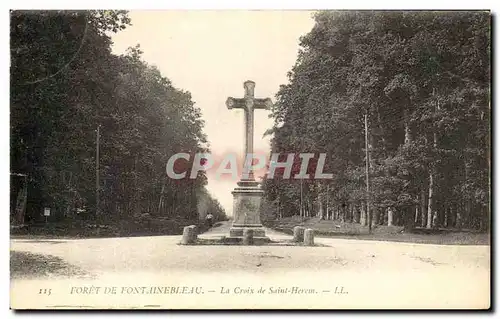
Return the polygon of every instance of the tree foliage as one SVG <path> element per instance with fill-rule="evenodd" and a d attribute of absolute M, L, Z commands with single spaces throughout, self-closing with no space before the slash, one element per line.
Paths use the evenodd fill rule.
<path fill-rule="evenodd" d="M 316 24 L 308 34 L 302 37 L 298 60 L 289 74 L 289 83 L 280 88 L 274 108 L 273 152 L 324 152 L 328 154 L 326 171 L 334 173 L 334 180 L 321 182 L 303 181 L 301 202 L 299 181 L 265 180 L 267 199 L 276 205 L 280 202 L 286 215 L 299 214 L 300 206 L 314 200 L 316 209 L 328 199 L 333 211 L 346 209 L 358 215 L 362 213 L 368 194 L 374 214 L 374 224 L 382 223 L 389 208 L 395 210 L 397 223 L 412 227 L 414 222 L 427 227 L 485 227 L 489 224 L 490 200 L 490 16 L 488 12 L 412 12 L 326 11 L 315 14 Z M 368 117 L 371 190 L 369 195 L 365 190 L 365 113 Z"/>
<path fill-rule="evenodd" d="M 77 209 L 87 218 L 101 217 L 107 220 L 131 218 L 145 212 L 156 215 L 197 219 L 198 194 L 205 188 L 206 178 L 201 172 L 198 179 L 174 181 L 166 178 L 165 166 L 169 156 L 181 151 L 191 153 L 208 150 L 208 142 L 204 133 L 200 110 L 195 105 L 189 92 L 178 89 L 154 67 L 142 61 L 140 46 L 133 47 L 125 54 L 118 56 L 111 53 L 110 34 L 125 29 L 131 22 L 126 11 L 101 10 L 97 11 L 12 11 L 11 19 L 11 172 L 28 175 L 28 192 L 27 219 L 38 219 L 44 207 L 51 207 L 57 218 L 74 218 Z M 14 207 L 19 187 L 14 176 L 10 202 Z M 99 127 L 99 183 L 96 185 L 97 131 Z M 98 212 L 96 206 L 96 190 L 97 186 L 100 199 Z"/>

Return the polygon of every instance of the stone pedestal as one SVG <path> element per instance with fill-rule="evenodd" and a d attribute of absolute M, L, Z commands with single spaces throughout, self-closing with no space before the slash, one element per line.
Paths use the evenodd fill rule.
<path fill-rule="evenodd" d="M 250 180 L 243 180 L 238 183 L 238 187 L 232 192 L 233 196 L 233 223 L 230 232 L 230 237 L 243 237 L 244 231 L 246 229 L 252 229 L 254 238 L 265 237 L 265 231 L 260 220 L 260 206 L 263 194 L 263 192 L 256 181 Z"/>
<path fill-rule="evenodd" d="M 304 234 L 305 228 L 300 226 L 295 226 L 293 229 L 293 241 L 296 242 L 303 242 L 304 240 Z"/>
<path fill-rule="evenodd" d="M 314 246 L 314 230 L 312 229 L 306 229 L 304 232 L 304 245 L 309 246 Z"/>

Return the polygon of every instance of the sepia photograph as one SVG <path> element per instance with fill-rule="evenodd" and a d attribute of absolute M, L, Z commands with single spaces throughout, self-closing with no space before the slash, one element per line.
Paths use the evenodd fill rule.
<path fill-rule="evenodd" d="M 10 10 L 10 41 L 9 135 L 10 231 L 10 308 L 14 310 L 110 309 L 143 310 L 487 310 L 491 308 L 492 158 L 492 11 L 486 10 Z"/>

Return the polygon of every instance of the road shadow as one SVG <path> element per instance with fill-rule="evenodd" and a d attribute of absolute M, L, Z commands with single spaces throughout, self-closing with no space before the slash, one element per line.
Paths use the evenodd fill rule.
<path fill-rule="evenodd" d="M 24 239 L 10 238 L 12 239 L 16 239 L 17 242 L 37 243 L 58 244 L 66 243 L 69 241 L 63 240 L 53 240 L 35 239 Z"/>
<path fill-rule="evenodd" d="M 37 254 L 21 251 L 10 251 L 10 275 L 11 279 L 29 279 L 53 277 L 60 278 L 80 277 L 81 278 L 92 278 L 91 274 L 77 267 L 66 262 L 61 258 L 56 256 L 50 255 Z"/>

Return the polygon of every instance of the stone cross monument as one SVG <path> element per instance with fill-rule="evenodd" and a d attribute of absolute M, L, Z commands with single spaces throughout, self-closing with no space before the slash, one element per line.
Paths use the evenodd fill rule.
<path fill-rule="evenodd" d="M 245 229 L 252 229 L 255 237 L 265 237 L 265 233 L 260 220 L 260 205 L 263 193 L 257 181 L 255 181 L 253 171 L 250 167 L 245 173 L 232 193 L 233 195 L 233 224 L 230 233 L 230 237 L 242 237 Z M 272 102 L 270 98 L 263 99 L 254 97 L 255 82 L 247 80 L 244 84 L 245 93 L 244 98 L 235 98 L 229 97 L 226 102 L 227 109 L 240 108 L 244 110 L 245 118 L 245 158 L 253 155 L 253 147 L 254 109 L 268 109 L 272 106 Z M 253 163 L 250 159 L 249 164 Z"/>

